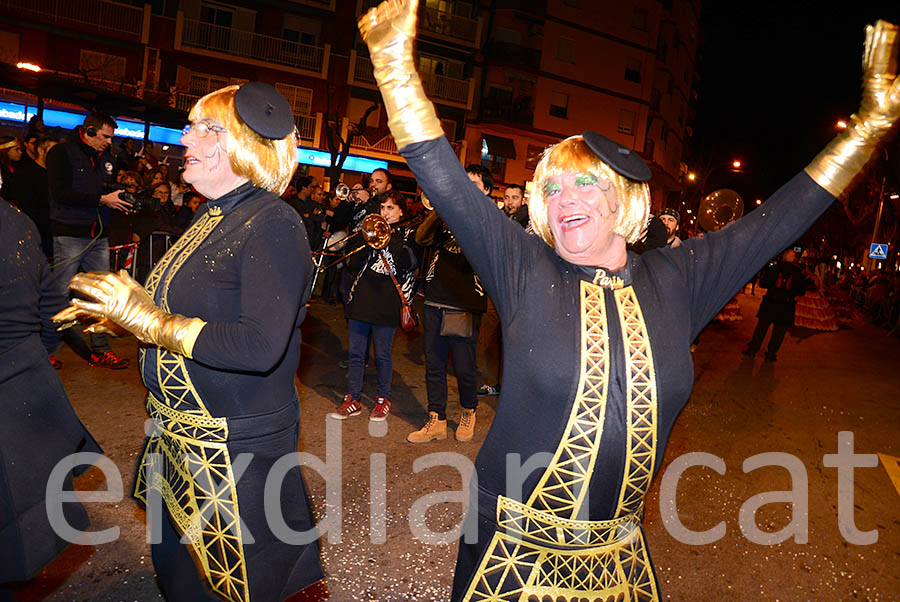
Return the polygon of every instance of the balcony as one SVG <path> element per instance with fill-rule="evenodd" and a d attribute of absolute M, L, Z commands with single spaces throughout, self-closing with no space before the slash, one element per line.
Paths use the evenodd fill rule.
<path fill-rule="evenodd" d="M 318 146 L 319 142 L 319 134 L 321 127 L 322 113 L 317 113 L 312 115 L 300 114 L 295 114 L 294 119 L 300 140 L 313 146 Z M 176 98 L 175 107 L 181 111 L 189 112 L 201 95 L 197 95 L 184 93 L 179 93 Z"/>
<path fill-rule="evenodd" d="M 305 74 L 313 74 L 322 78 L 326 78 L 330 53 L 330 44 L 322 47 L 308 45 L 242 30 L 214 25 L 205 22 L 184 18 L 183 13 L 179 12 L 176 27 L 176 49 L 219 58 L 233 59 L 238 56 L 242 62 L 273 68 L 278 68 Z"/>
<path fill-rule="evenodd" d="M 435 74 L 423 73 L 420 74 L 424 88 L 432 101 L 448 105 L 471 110 L 474 91 L 474 79 L 459 79 Z M 351 52 L 348 74 L 348 84 L 373 89 L 377 89 L 371 60 L 367 57 L 357 55 L 355 50 Z"/>
<path fill-rule="evenodd" d="M 295 115 L 294 118 L 298 131 L 299 139 L 303 142 L 310 146 L 318 147 L 320 141 L 319 132 L 321 131 L 322 113 L 317 113 L 313 115 Z"/>
<path fill-rule="evenodd" d="M 455 105 L 470 110 L 472 107 L 473 79 L 463 80 L 440 75 L 432 74 L 421 74 L 422 82 L 425 89 L 430 99 L 436 102 L 442 102 L 445 104 Z"/>
<path fill-rule="evenodd" d="M 370 129 L 367 136 L 354 136 L 351 142 L 351 149 L 356 152 L 361 152 L 367 155 L 373 156 L 389 160 L 401 160 L 395 141 L 389 130 L 385 129 Z M 347 128 L 347 119 L 345 118 L 343 127 Z"/>
<path fill-rule="evenodd" d="M 373 89 L 377 89 L 377 84 L 373 72 L 373 66 L 369 58 L 357 54 L 356 50 L 351 51 L 348 73 L 348 84 Z"/>
<path fill-rule="evenodd" d="M 440 37 L 475 48 L 479 47 L 479 40 L 481 32 L 481 20 L 454 15 L 433 8 L 425 7 L 419 11 L 419 30 L 426 35 L 435 34 Z"/>
<path fill-rule="evenodd" d="M 126 37 L 140 39 L 142 35 L 144 19 L 144 9 L 106 0 L 12 0 L 0 0 L 0 9 L 4 14 L 13 15 L 21 18 L 92 33 L 125 35 Z"/>

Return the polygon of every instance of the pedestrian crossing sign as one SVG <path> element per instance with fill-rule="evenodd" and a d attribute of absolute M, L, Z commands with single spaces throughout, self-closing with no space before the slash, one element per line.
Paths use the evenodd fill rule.
<path fill-rule="evenodd" d="M 880 259 L 884 260 L 887 259 L 888 244 L 872 243 L 870 246 L 870 250 L 869 257 L 875 259 Z"/>

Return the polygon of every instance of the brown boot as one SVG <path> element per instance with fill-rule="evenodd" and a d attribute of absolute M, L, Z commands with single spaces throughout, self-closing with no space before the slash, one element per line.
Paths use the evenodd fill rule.
<path fill-rule="evenodd" d="M 447 438 L 447 423 L 446 419 L 440 420 L 436 412 L 429 412 L 429 419 L 425 425 L 420 429 L 408 435 L 407 440 L 412 443 L 424 443 L 433 440 L 442 440 Z"/>
<path fill-rule="evenodd" d="M 463 411 L 457 428 L 455 434 L 457 441 L 464 442 L 470 441 L 473 437 L 476 422 L 475 411 L 474 409 L 463 409 Z"/>

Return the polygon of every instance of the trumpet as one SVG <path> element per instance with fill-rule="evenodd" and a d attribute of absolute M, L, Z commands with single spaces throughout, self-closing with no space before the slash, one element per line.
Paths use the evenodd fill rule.
<path fill-rule="evenodd" d="M 336 198 L 342 200 L 347 200 L 350 196 L 350 188 L 346 183 L 340 182 L 336 187 L 334 193 Z"/>

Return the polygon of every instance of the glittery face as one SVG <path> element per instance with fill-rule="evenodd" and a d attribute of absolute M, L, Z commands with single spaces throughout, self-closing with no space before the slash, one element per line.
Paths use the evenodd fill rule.
<path fill-rule="evenodd" d="M 551 176 L 545 181 L 543 191 L 546 198 L 548 220 L 559 255 L 568 261 L 581 265 L 601 265 L 603 259 L 620 237 L 613 232 L 619 208 L 615 189 L 609 182 L 589 173 L 564 172 L 558 175 Z"/>

